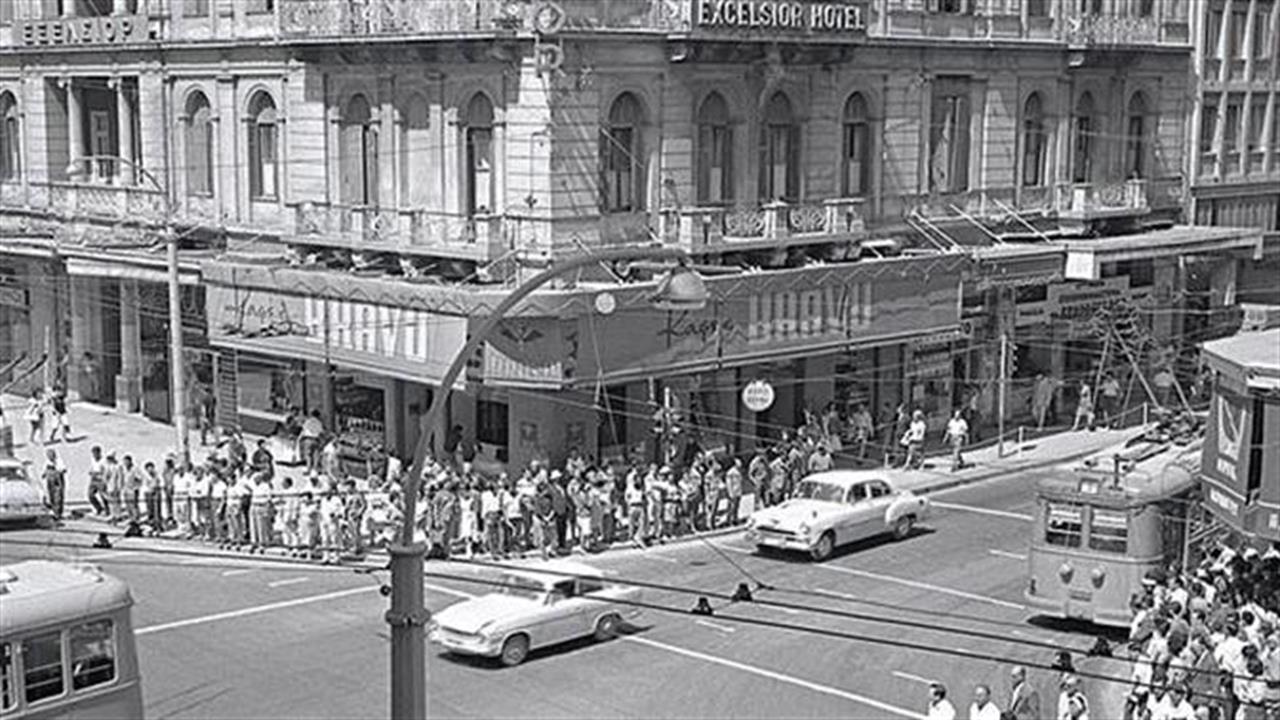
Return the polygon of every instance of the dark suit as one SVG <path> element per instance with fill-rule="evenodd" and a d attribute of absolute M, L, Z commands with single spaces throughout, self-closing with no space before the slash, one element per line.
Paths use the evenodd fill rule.
<path fill-rule="evenodd" d="M 1042 720 L 1040 697 L 1037 690 L 1024 681 L 1016 687 L 1011 697 L 1009 706 L 1008 713 L 1018 720 Z"/>

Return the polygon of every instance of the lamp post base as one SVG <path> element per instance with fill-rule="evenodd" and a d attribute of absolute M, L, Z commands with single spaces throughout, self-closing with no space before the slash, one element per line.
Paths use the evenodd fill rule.
<path fill-rule="evenodd" d="M 424 564 L 427 547 L 421 543 L 408 546 L 394 545 L 389 548 L 391 575 L 391 606 L 384 617 L 390 627 L 391 643 L 391 720 L 426 720 L 425 626 L 430 616 L 424 605 Z"/>

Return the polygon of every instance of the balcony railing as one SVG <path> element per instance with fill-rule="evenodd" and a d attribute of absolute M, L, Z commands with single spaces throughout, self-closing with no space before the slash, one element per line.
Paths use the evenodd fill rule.
<path fill-rule="evenodd" d="M 279 12 L 281 37 L 362 37 L 373 36 L 439 34 L 454 32 L 493 32 L 501 4 L 488 0 L 280 0 Z"/>
<path fill-rule="evenodd" d="M 1161 41 L 1161 25 L 1155 18 L 1100 15 L 1090 15 L 1064 18 L 1059 24 L 1060 38 L 1072 45 L 1139 45 L 1154 44 Z"/>
<path fill-rule="evenodd" d="M 96 183 L 50 182 L 31 182 L 24 196 L 19 187 L 10 188 L 0 196 L 0 203 L 8 207 L 22 207 L 78 219 L 101 219 L 115 222 L 127 220 L 161 224 L 167 220 L 167 203 L 164 193 L 145 187 Z"/>
<path fill-rule="evenodd" d="M 1149 210 L 1147 195 L 1147 180 L 1130 180 L 1088 183 L 1065 183 L 1057 185 L 1055 191 L 1055 207 L 1061 215 L 1084 217 L 1119 216 L 1144 213 Z"/>
<path fill-rule="evenodd" d="M 433 254 L 485 261 L 498 257 L 510 247 L 506 219 L 503 215 L 477 214 L 469 218 L 417 209 L 402 209 L 308 203 L 302 203 L 294 207 L 294 231 L 297 242 L 313 242 L 317 244 L 375 251 Z"/>
<path fill-rule="evenodd" d="M 660 212 L 660 233 L 667 243 L 678 243 L 687 248 L 718 248 L 753 243 L 768 243 L 789 238 L 799 239 L 843 235 L 860 235 L 865 231 L 864 198 L 838 198 L 808 203 L 771 202 L 761 206 L 668 208 Z"/>

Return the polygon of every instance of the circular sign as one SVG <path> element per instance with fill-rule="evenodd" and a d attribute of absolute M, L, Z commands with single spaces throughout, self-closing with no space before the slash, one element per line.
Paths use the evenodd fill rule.
<path fill-rule="evenodd" d="M 556 35 L 564 26 L 567 17 L 562 7 L 555 0 L 551 0 L 542 4 L 535 9 L 533 16 L 533 25 L 536 32 L 541 35 Z"/>
<path fill-rule="evenodd" d="M 610 315 L 616 309 L 617 303 L 616 298 L 610 293 L 604 292 L 597 295 L 594 300 L 594 306 L 597 312 L 603 315 Z"/>
<path fill-rule="evenodd" d="M 771 384 L 764 380 L 760 379 L 752 382 L 745 386 L 741 395 L 744 406 L 754 412 L 763 412 L 769 409 L 775 401 L 775 391 Z"/>

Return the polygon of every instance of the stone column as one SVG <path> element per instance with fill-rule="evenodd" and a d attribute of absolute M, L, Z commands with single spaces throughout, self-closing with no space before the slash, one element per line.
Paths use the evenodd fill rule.
<path fill-rule="evenodd" d="M 142 360 L 140 326 L 140 304 L 138 284 L 136 280 L 120 280 L 120 371 L 115 380 L 117 409 L 122 412 L 136 412 L 140 410 L 142 391 Z"/>
<path fill-rule="evenodd" d="M 63 82 L 66 94 L 67 105 L 68 139 L 68 160 L 73 163 L 84 157 L 84 123 L 80 96 L 74 78 L 66 78 Z M 81 168 L 85 173 L 92 173 L 92 168 Z"/>
<path fill-rule="evenodd" d="M 117 155 L 126 161 L 134 160 L 132 151 L 133 145 L 133 116 L 132 109 L 124 78 L 114 78 L 113 82 L 116 98 L 117 132 Z M 122 185 L 132 185 L 134 181 L 134 167 L 126 162 L 119 162 L 117 170 L 117 182 Z"/>
<path fill-rule="evenodd" d="M 71 276 L 69 280 L 71 309 L 71 357 L 68 366 L 68 388 L 72 398 L 96 402 L 100 399 L 100 393 L 94 391 L 95 380 L 88 377 L 82 372 L 82 360 L 86 352 L 93 353 L 100 367 L 102 359 L 91 340 L 91 328 L 97 309 L 92 278 Z M 102 382 L 99 377 L 95 382 Z"/>

